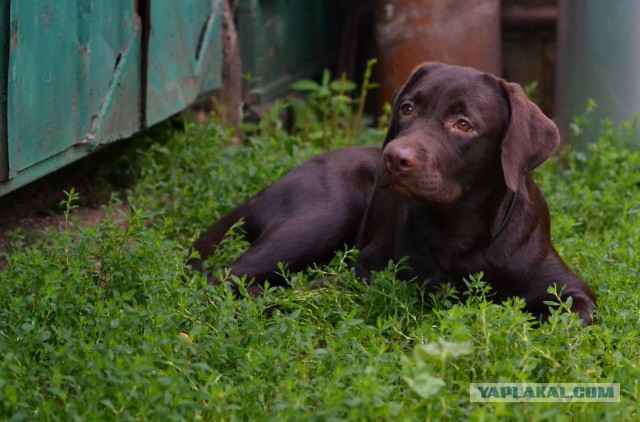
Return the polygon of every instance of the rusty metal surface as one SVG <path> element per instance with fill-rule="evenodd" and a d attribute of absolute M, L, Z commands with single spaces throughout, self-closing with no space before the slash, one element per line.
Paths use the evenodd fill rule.
<path fill-rule="evenodd" d="M 376 0 L 376 36 L 380 50 L 379 78 L 381 82 L 381 102 L 390 101 L 394 92 L 417 65 L 425 61 L 439 61 L 456 65 L 470 66 L 499 76 L 501 72 L 500 25 L 500 0 L 477 0 L 472 2 L 463 0 Z"/>
<path fill-rule="evenodd" d="M 502 55 L 503 75 L 507 80 L 527 86 L 535 83 L 536 87 L 532 98 L 547 116 L 553 116 L 554 112 L 555 79 L 556 75 L 556 31 L 558 10 L 557 5 L 557 0 L 503 0 L 502 7 Z"/>
<path fill-rule="evenodd" d="M 232 126 L 236 130 L 236 135 L 240 135 L 241 128 L 243 95 L 242 80 L 242 61 L 237 30 L 233 16 L 234 4 L 233 0 L 222 0 L 222 5 L 223 9 L 222 16 L 223 40 L 222 45 L 223 55 L 221 73 L 221 84 L 220 88 L 217 92 L 215 100 L 217 109 L 216 111 L 224 122 Z"/>
<path fill-rule="evenodd" d="M 519 6 L 504 7 L 502 13 L 502 29 L 505 31 L 554 31 L 557 23 L 558 7 L 552 5 L 550 6 L 535 7 Z"/>

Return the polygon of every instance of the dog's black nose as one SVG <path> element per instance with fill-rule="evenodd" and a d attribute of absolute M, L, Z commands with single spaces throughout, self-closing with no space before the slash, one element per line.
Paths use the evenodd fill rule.
<path fill-rule="evenodd" d="M 415 150 L 412 148 L 404 146 L 398 146 L 390 145 L 385 150 L 383 154 L 383 159 L 386 169 L 393 174 L 402 174 L 411 171 L 417 164 L 418 159 Z"/>

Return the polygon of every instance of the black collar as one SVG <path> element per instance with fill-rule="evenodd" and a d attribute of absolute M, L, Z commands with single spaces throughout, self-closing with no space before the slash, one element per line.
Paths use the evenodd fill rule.
<path fill-rule="evenodd" d="M 512 216 L 516 201 L 518 191 L 513 192 L 509 207 L 503 219 L 493 235 L 491 240 L 493 241 L 503 232 L 510 220 Z"/>

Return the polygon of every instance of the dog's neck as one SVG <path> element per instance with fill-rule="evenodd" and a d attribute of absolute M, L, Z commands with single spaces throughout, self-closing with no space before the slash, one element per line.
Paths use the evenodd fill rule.
<path fill-rule="evenodd" d="M 435 206 L 431 205 L 416 207 L 409 207 L 408 216 L 416 226 L 423 226 L 421 230 L 424 235 L 424 239 L 434 251 L 447 251 L 453 254 L 463 254 L 469 250 L 487 247 L 503 233 L 510 223 L 518 197 L 517 193 L 512 193 L 506 186 L 502 186 L 498 189 L 483 191 L 475 191 L 454 204 L 445 206 Z M 426 212 L 430 218 L 423 218 Z M 451 239 L 456 239 L 456 243 L 452 243 Z"/>
<path fill-rule="evenodd" d="M 502 221 L 500 223 L 493 233 L 492 238 L 492 242 L 496 240 L 503 232 L 506 228 L 510 221 L 513 214 L 518 197 L 518 189 L 514 192 L 510 192 L 511 198 L 508 207 L 504 208 L 502 213 L 503 215 Z"/>

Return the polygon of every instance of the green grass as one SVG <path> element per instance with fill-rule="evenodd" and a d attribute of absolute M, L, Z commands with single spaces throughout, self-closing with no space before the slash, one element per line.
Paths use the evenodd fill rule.
<path fill-rule="evenodd" d="M 229 146 L 230 132 L 215 122 L 177 129 L 167 126 L 150 133 L 130 163 L 137 169 L 137 180 L 127 196 L 133 208 L 125 230 L 118 228 L 112 211 L 97 227 L 83 228 L 73 219 L 72 198 L 66 204 L 70 212 L 65 230 L 36 236 L 18 231 L 6 257 L 8 265 L 0 275 L 0 419 L 25 420 L 449 420 L 562 420 L 637 421 L 640 392 L 640 291 L 638 270 L 640 266 L 640 155 L 618 144 L 615 129 L 606 132 L 590 154 L 568 153 L 563 160 L 553 159 L 535 174 L 551 205 L 554 242 L 568 263 L 590 283 L 599 299 L 595 325 L 581 330 L 574 315 L 556 313 L 547 324 L 535 329 L 520 299 L 501 305 L 489 302 L 490 291 L 479 276 L 469 277 L 469 292 L 447 292 L 434 299 L 435 307 L 423 302 L 418 287 L 394 280 L 398 263 L 375 275 L 368 286 L 357 281 L 350 269 L 353 251 L 341 251 L 330 266 L 290 275 L 292 289 L 272 290 L 262 299 L 233 298 L 225 288 L 207 286 L 204 277 L 185 268 L 190 245 L 207 226 L 241 200 L 282 176 L 287 170 L 322 149 L 276 128 L 254 132 L 245 146 Z M 469 403 L 469 382 L 526 382 L 615 382 L 621 385 L 621 403 Z M 247 246 L 239 236 L 229 238 L 213 264 L 219 270 Z M 310 280 L 333 274 L 339 282 L 318 290 L 308 290 Z M 372 130 L 360 142 L 379 142 L 381 134 Z M 262 315 L 267 306 L 277 306 L 272 318 Z M 107 206 L 116 209 L 117 198 Z"/>

